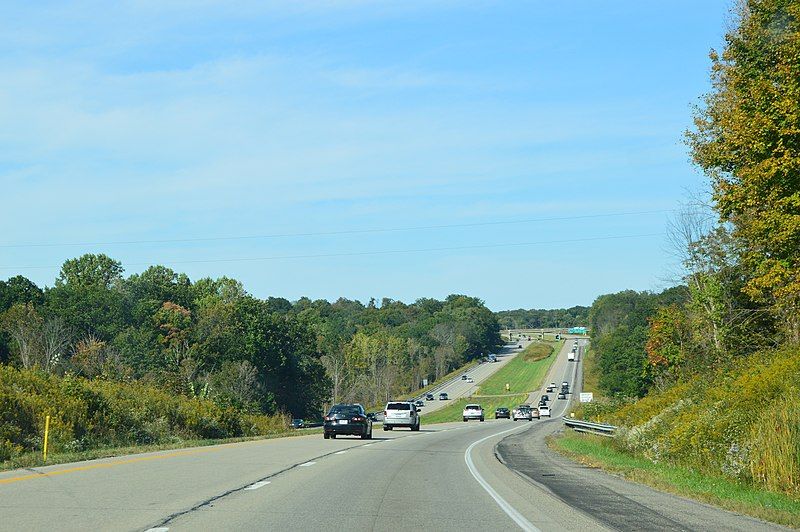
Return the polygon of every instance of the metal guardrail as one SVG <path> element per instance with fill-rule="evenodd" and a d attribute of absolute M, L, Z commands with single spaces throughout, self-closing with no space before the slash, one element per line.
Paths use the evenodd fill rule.
<path fill-rule="evenodd" d="M 564 418 L 564 424 L 568 427 L 578 432 L 596 434 L 609 437 L 613 437 L 617 427 L 612 425 L 591 422 L 566 418 Z"/>

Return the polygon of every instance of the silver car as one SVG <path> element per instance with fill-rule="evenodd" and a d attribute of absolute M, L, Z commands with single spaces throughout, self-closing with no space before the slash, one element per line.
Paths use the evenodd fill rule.
<path fill-rule="evenodd" d="M 395 427 L 408 427 L 413 431 L 418 431 L 420 427 L 420 420 L 416 405 L 412 402 L 408 401 L 393 401 L 387 403 L 384 413 L 383 430 L 386 431 L 391 430 Z"/>
<path fill-rule="evenodd" d="M 532 421 L 533 417 L 532 409 L 528 408 L 524 408 L 520 408 L 514 409 L 513 418 L 514 421 L 521 420 L 525 420 Z M 538 412 L 537 415 L 538 418 Z"/>

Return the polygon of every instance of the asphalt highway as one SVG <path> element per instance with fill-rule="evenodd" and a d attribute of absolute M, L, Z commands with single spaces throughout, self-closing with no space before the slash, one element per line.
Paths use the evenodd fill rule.
<path fill-rule="evenodd" d="M 418 432 L 400 429 L 389 432 L 377 431 L 375 440 L 342 437 L 326 441 L 318 434 L 138 455 L 0 473 L 0 530 L 339 530 L 525 530 L 529 531 L 600 530 L 640 530 L 665 521 L 637 520 L 644 506 L 651 510 L 668 500 L 667 529 L 754 530 L 778 528 L 761 522 L 660 493 L 615 478 L 619 485 L 607 484 L 609 476 L 561 461 L 546 449 L 542 439 L 562 425 L 557 416 L 568 408 L 564 401 L 553 401 L 554 419 L 528 422 L 504 420 L 426 425 Z M 572 380 L 580 363 L 566 362 L 566 349 L 562 349 L 545 382 Z M 539 472 L 563 479 L 557 490 L 549 488 Z M 630 513 L 627 520 L 608 518 L 617 511 Z M 669 518 L 682 513 L 692 514 L 692 521 Z M 600 512 L 605 499 L 614 510 Z M 609 500 L 609 485 L 617 497 Z M 629 505 L 621 496 L 643 506 Z"/>

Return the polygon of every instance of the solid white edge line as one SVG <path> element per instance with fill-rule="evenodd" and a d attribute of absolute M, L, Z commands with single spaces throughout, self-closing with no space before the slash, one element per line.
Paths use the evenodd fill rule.
<path fill-rule="evenodd" d="M 522 425 L 494 434 L 485 437 L 472 443 L 466 450 L 464 455 L 466 464 L 470 472 L 475 479 L 494 500 L 507 515 L 523 530 L 527 532 L 541 532 L 538 528 L 533 525 L 494 490 L 491 486 L 478 472 L 471 457 L 471 453 L 474 447 L 483 442 L 489 439 L 517 430 L 526 425 Z"/>
<path fill-rule="evenodd" d="M 299 465 L 299 467 L 308 467 L 313 465 L 317 463 L 314 461 L 310 461 Z"/>
<path fill-rule="evenodd" d="M 151 528 L 146 530 L 145 532 L 166 532 L 170 529 L 167 527 L 154 527 L 156 528 Z"/>

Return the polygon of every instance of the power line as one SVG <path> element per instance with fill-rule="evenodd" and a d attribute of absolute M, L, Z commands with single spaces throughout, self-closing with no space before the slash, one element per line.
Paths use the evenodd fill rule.
<path fill-rule="evenodd" d="M 246 240 L 322 236 L 334 236 L 354 234 L 384 233 L 471 227 L 504 225 L 599 218 L 643 215 L 673 212 L 673 209 L 583 215 L 560 217 L 536 218 L 517 220 L 476 222 L 472 223 L 398 227 L 392 228 L 376 228 L 330 231 L 283 233 L 211 237 L 135 240 L 84 242 L 18 243 L 0 243 L 0 248 L 30 248 L 53 247 L 88 246 L 155 244 Z"/>
<path fill-rule="evenodd" d="M 439 247 L 408 249 L 314 254 L 255 257 L 226 258 L 216 259 L 175 260 L 159 261 L 165 264 L 192 264 L 246 262 L 305 259 L 368 256 L 449 251 L 496 248 L 533 246 L 568 243 L 578 243 L 596 241 L 662 236 L 662 233 L 648 233 L 644 234 L 625 235 L 598 237 L 530 242 L 484 244 L 444 247 Z M 18 267 L 2 266 L 0 270 L 51 269 L 57 269 L 61 266 L 22 266 Z M 126 266 L 150 266 L 152 262 L 127 263 Z"/>

